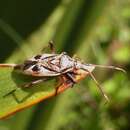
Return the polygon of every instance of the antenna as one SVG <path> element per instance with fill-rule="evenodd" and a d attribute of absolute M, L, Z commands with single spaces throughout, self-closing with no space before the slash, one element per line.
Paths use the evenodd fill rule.
<path fill-rule="evenodd" d="M 96 67 L 103 68 L 105 68 L 117 70 L 124 72 L 125 73 L 127 72 L 123 69 L 119 67 L 113 66 L 111 66 L 107 65 L 109 66 L 105 65 L 101 65 L 91 64 L 94 65 Z"/>

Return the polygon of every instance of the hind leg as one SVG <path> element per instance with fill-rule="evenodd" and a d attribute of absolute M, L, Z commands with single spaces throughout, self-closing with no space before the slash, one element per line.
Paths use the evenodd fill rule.
<path fill-rule="evenodd" d="M 20 87 L 22 88 L 26 88 L 33 87 L 33 86 L 43 82 L 47 80 L 48 80 L 50 79 L 41 78 L 43 79 L 38 79 L 25 84 Z M 3 96 L 4 97 L 14 93 L 17 89 L 15 89 L 11 91 Z"/>
<path fill-rule="evenodd" d="M 43 82 L 48 80 L 50 79 L 43 78 L 42 79 L 38 79 L 30 82 L 23 85 L 22 86 L 23 88 L 27 88 L 32 87 L 32 86 Z"/>
<path fill-rule="evenodd" d="M 56 53 L 55 50 L 54 46 L 54 42 L 52 40 L 50 41 L 49 42 L 49 47 L 51 51 L 51 53 Z"/>
<path fill-rule="evenodd" d="M 42 52 L 46 52 L 47 50 L 48 52 L 48 47 L 50 52 L 51 51 L 50 53 L 55 54 L 56 53 L 55 50 L 54 46 L 54 42 L 52 40 L 48 42 L 49 45 L 44 47 L 41 51 Z"/>

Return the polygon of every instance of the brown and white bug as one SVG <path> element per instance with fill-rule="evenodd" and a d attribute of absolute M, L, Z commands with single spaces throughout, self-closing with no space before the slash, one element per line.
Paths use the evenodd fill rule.
<path fill-rule="evenodd" d="M 35 81 L 33 81 L 24 85 L 23 87 L 29 87 L 42 82 L 46 80 L 46 78 L 51 77 L 55 77 L 59 76 L 63 83 L 67 81 L 63 79 L 65 79 L 69 80 L 74 84 L 76 83 L 75 76 L 76 75 L 79 73 L 87 72 L 92 78 L 95 82 L 97 86 L 100 90 L 102 95 L 108 100 L 109 100 L 107 96 L 103 91 L 100 86 L 100 85 L 97 81 L 92 73 L 93 70 L 97 67 L 103 68 L 107 68 L 119 70 L 125 72 L 124 70 L 118 67 L 112 66 L 108 66 L 91 64 L 87 64 L 83 63 L 79 60 L 69 56 L 66 52 L 62 52 L 61 54 L 56 54 L 54 50 L 53 43 L 51 40 L 49 43 L 52 53 L 50 54 L 46 53 L 37 55 L 27 60 L 22 64 L 0 64 L 1 67 L 14 67 L 14 69 L 18 69 L 23 73 L 27 75 L 30 75 L 35 76 L 40 78 Z M 57 87 L 56 88 L 56 93 L 57 95 L 57 91 L 59 86 Z"/>

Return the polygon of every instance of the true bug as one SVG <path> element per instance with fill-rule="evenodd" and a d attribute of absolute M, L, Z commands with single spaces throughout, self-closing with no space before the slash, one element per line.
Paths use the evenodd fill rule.
<path fill-rule="evenodd" d="M 96 68 L 94 67 L 107 68 L 114 69 L 124 71 L 122 72 L 126 72 L 121 68 L 113 66 L 109 66 L 90 64 L 86 64 L 75 58 L 68 56 L 69 55 L 65 52 L 60 53 L 62 54 L 56 54 L 53 46 L 53 42 L 51 41 L 49 42 L 50 48 L 52 53 L 48 54 L 50 53 L 40 54 L 35 56 L 27 60 L 22 64 L 0 64 L 1 67 L 14 67 L 14 69 L 18 69 L 22 71 L 21 72 L 27 75 L 30 75 L 39 77 L 39 79 L 35 81 L 33 81 L 24 85 L 23 87 L 29 87 L 44 81 L 48 77 L 52 77 L 59 76 L 62 81 L 63 84 L 65 82 L 65 78 L 69 80 L 74 84 L 76 83 L 75 79 L 75 75 L 79 73 L 87 72 L 90 75 L 97 85 L 97 86 L 100 90 L 103 96 L 108 100 L 108 98 L 101 88 L 99 83 L 97 81 L 92 73 L 92 71 Z M 59 86 L 57 87 L 56 88 L 56 93 L 57 95 L 57 91 Z M 81 70 L 82 71 L 77 71 L 77 70 Z"/>

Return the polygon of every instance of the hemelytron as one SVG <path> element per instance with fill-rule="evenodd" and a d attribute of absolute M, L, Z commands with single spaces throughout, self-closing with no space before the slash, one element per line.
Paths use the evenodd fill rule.
<path fill-rule="evenodd" d="M 76 83 L 74 75 L 78 74 L 76 70 L 82 70 L 88 73 L 96 83 L 101 92 L 104 97 L 108 100 L 108 98 L 104 92 L 102 90 L 99 84 L 92 73 L 92 71 L 96 68 L 94 67 L 108 68 L 124 71 L 124 70 L 118 67 L 112 66 L 108 66 L 91 64 L 87 64 L 83 63 L 79 60 L 69 56 L 66 52 L 62 52 L 61 54 L 56 54 L 54 50 L 53 43 L 51 40 L 49 43 L 52 53 L 51 54 L 47 53 L 43 54 L 39 54 L 31 58 L 26 60 L 23 64 L 0 64 L 1 67 L 14 67 L 14 69 L 18 69 L 23 73 L 27 75 L 30 75 L 39 77 L 39 79 L 26 84 L 24 87 L 29 87 L 33 85 L 44 81 L 46 77 L 51 77 L 58 76 L 62 79 L 62 83 L 64 83 L 64 78 L 71 81 L 74 85 Z M 56 87 L 56 95 L 57 93 L 58 87 Z"/>

